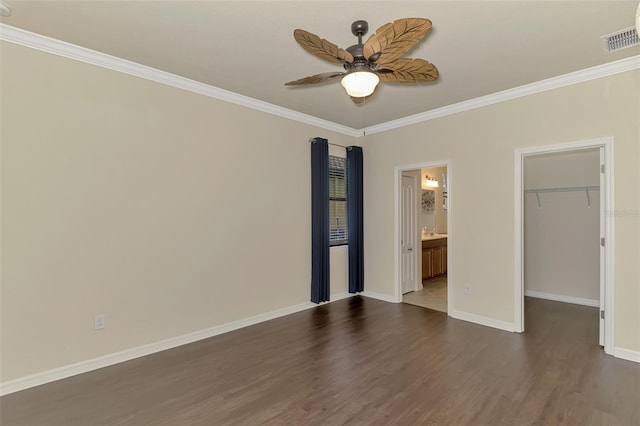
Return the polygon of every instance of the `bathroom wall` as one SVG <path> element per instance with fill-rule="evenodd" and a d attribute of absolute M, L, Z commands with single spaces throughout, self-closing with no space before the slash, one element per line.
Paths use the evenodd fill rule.
<path fill-rule="evenodd" d="M 435 233 L 447 233 L 447 211 L 443 207 L 443 177 L 447 175 L 447 167 L 422 168 L 420 175 L 421 181 L 421 186 L 423 190 L 431 189 L 435 191 L 436 207 L 434 212 L 425 213 L 420 207 L 418 217 L 419 227 L 420 231 L 425 226 L 432 230 L 435 226 Z M 434 188 L 428 188 L 426 185 L 426 175 L 437 178 L 440 187 Z M 418 207 L 420 206 L 421 198 L 421 193 L 419 193 Z"/>

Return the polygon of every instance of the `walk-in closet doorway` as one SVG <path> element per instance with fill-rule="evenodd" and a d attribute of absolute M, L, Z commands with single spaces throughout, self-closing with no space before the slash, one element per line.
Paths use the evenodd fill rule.
<path fill-rule="evenodd" d="M 611 211 L 612 197 L 611 191 L 613 178 L 612 161 L 612 139 L 606 139 L 580 142 L 516 151 L 516 278 L 515 319 L 516 331 L 524 331 L 526 315 L 524 308 L 524 296 L 592 307 L 594 324 L 599 328 L 599 343 L 607 353 L 612 353 L 613 309 L 612 266 L 613 262 L 613 220 L 606 212 Z"/>

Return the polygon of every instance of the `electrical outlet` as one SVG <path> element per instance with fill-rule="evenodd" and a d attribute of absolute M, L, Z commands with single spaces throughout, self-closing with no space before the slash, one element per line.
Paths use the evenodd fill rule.
<path fill-rule="evenodd" d="M 467 283 L 464 287 L 464 293 L 468 295 L 472 294 L 471 293 L 471 286 L 468 284 Z"/>
<path fill-rule="evenodd" d="M 106 319 L 104 314 L 99 314 L 94 317 L 94 330 L 100 330 L 105 328 Z"/>

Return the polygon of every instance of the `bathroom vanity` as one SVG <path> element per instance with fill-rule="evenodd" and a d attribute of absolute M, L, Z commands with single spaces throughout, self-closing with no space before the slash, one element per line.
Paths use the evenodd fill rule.
<path fill-rule="evenodd" d="M 422 238 L 422 280 L 432 279 L 446 276 L 447 270 L 447 235 L 437 234 L 427 236 Z"/>

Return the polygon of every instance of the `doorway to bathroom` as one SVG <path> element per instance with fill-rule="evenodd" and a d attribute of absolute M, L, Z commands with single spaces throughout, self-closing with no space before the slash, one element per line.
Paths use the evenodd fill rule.
<path fill-rule="evenodd" d="M 451 304 L 451 271 L 450 267 L 451 249 L 449 239 L 451 198 L 450 161 L 443 161 L 411 165 L 396 168 L 396 276 L 396 301 L 401 302 L 447 313 Z"/>

